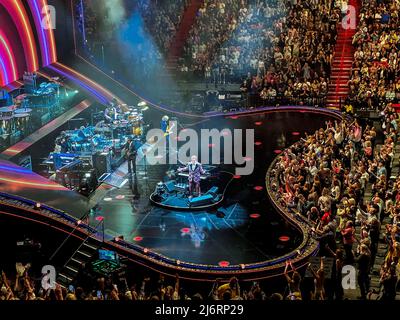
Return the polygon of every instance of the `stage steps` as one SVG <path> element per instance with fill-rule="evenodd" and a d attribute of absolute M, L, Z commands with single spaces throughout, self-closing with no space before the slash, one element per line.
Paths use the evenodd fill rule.
<path fill-rule="evenodd" d="M 94 241 L 88 237 L 81 244 L 78 248 L 73 254 L 67 261 L 61 270 L 58 274 L 57 279 L 57 283 L 67 288 L 67 286 L 73 283 L 77 276 L 80 270 L 84 267 L 86 263 L 90 263 L 91 261 L 97 254 L 98 245 L 93 243 Z"/>

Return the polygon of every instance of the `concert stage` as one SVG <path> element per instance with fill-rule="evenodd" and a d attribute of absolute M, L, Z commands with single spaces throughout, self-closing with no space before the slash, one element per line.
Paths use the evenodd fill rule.
<path fill-rule="evenodd" d="M 177 166 L 159 165 L 152 166 L 137 164 L 136 195 L 127 183 L 121 188 L 102 189 L 97 195 L 89 199 L 27 171 L 4 162 L 0 177 L 2 192 L 33 200 L 63 211 L 78 220 L 93 207 L 87 218 L 91 227 L 97 226 L 102 220 L 107 244 L 135 261 L 138 255 L 155 269 L 170 268 L 170 275 L 175 267 L 190 271 L 192 276 L 201 270 L 207 273 L 241 270 L 244 265 L 244 272 L 255 272 L 260 269 L 279 264 L 283 257 L 296 255 L 296 249 L 303 239 L 303 235 L 279 216 L 269 202 L 265 188 L 265 176 L 267 168 L 276 155 L 303 136 L 305 131 L 310 133 L 324 125 L 325 121 L 333 118 L 335 114 L 327 110 L 314 109 L 312 113 L 302 110 L 287 110 L 279 108 L 278 112 L 262 112 L 253 114 L 212 118 L 190 128 L 197 130 L 207 128 L 255 129 L 255 170 L 250 176 L 238 176 L 231 174 L 225 179 L 220 179 L 218 194 L 224 196 L 208 207 L 185 208 L 184 213 L 179 206 L 186 207 L 185 196 L 181 198 L 182 204 L 175 205 L 176 198 L 170 198 L 173 206 L 156 206 L 149 200 L 160 181 L 166 181 L 166 173 L 177 169 Z M 219 170 L 234 173 L 235 165 L 219 165 Z M 202 187 L 203 192 L 207 193 L 212 186 Z M 114 244 L 117 237 L 123 239 Z"/>

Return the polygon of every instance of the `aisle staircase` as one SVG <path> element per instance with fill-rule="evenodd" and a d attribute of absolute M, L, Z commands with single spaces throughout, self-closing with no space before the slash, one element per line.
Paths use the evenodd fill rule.
<path fill-rule="evenodd" d="M 356 31 L 356 29 L 343 29 L 341 20 L 337 27 L 338 35 L 333 58 L 331 73 L 331 82 L 329 85 L 329 89 L 327 99 L 327 107 L 339 110 L 341 101 L 343 102 L 348 94 L 348 82 L 351 76 L 351 71 L 355 49 L 351 42 Z M 349 5 L 355 7 L 357 21 L 356 25 L 358 25 L 360 8 L 360 0 L 349 0 Z"/>
<path fill-rule="evenodd" d="M 185 11 L 178 29 L 175 36 L 171 42 L 171 45 L 167 59 L 167 65 L 168 69 L 176 69 L 178 65 L 178 59 L 180 58 L 187 39 L 194 23 L 195 23 L 197 13 L 201 6 L 204 2 L 204 0 L 191 0 L 191 2 L 188 6 Z"/>

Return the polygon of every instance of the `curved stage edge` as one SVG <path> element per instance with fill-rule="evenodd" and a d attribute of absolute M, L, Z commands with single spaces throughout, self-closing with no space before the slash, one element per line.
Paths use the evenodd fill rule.
<path fill-rule="evenodd" d="M 42 204 L 40 208 L 36 208 L 36 202 L 25 198 L 0 192 L 0 213 L 24 219 L 43 224 L 81 239 L 89 237 L 101 247 L 114 251 L 135 263 L 170 276 L 174 276 L 178 272 L 182 278 L 201 281 L 214 281 L 216 277 L 230 277 L 234 275 L 244 281 L 251 281 L 271 278 L 282 275 L 286 262 L 289 258 L 297 268 L 302 268 L 308 263 L 308 259 L 318 253 L 319 247 L 319 242 L 311 237 L 310 227 L 306 221 L 300 217 L 290 213 L 280 205 L 274 195 L 271 185 L 275 178 L 271 173 L 280 156 L 277 156 L 268 169 L 266 176 L 266 188 L 268 196 L 276 210 L 287 222 L 300 231 L 303 237 L 302 243 L 291 252 L 283 256 L 271 260 L 250 264 L 231 265 L 222 267 L 217 265 L 208 265 L 191 263 L 170 258 L 151 250 L 123 240 L 117 240 L 110 236 L 104 235 L 96 229 L 79 221 L 70 215 L 58 209 Z M 344 116 L 340 113 L 329 109 L 311 108 L 312 112 L 327 115 L 339 120 Z M 291 111 L 308 112 L 309 108 L 301 107 L 280 107 L 268 111 L 273 112 Z M 266 112 L 264 110 L 258 110 L 257 114 Z"/>

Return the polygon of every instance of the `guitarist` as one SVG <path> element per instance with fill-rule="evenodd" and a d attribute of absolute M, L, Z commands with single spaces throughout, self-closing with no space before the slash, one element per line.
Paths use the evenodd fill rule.
<path fill-rule="evenodd" d="M 128 171 L 131 175 L 132 173 L 132 172 L 136 174 L 136 163 L 137 149 L 135 143 L 135 142 L 132 138 L 128 138 L 127 142 L 124 147 L 125 153 L 125 158 L 127 159 L 128 163 Z"/>
<path fill-rule="evenodd" d="M 173 130 L 175 125 L 173 122 L 171 126 L 169 118 L 167 115 L 164 115 L 161 120 L 160 125 L 161 129 L 164 133 L 164 136 L 166 140 L 166 156 L 167 164 L 169 160 L 169 156 L 168 155 L 170 151 L 170 142 L 169 144 L 170 137 L 169 137 L 173 132 Z"/>

